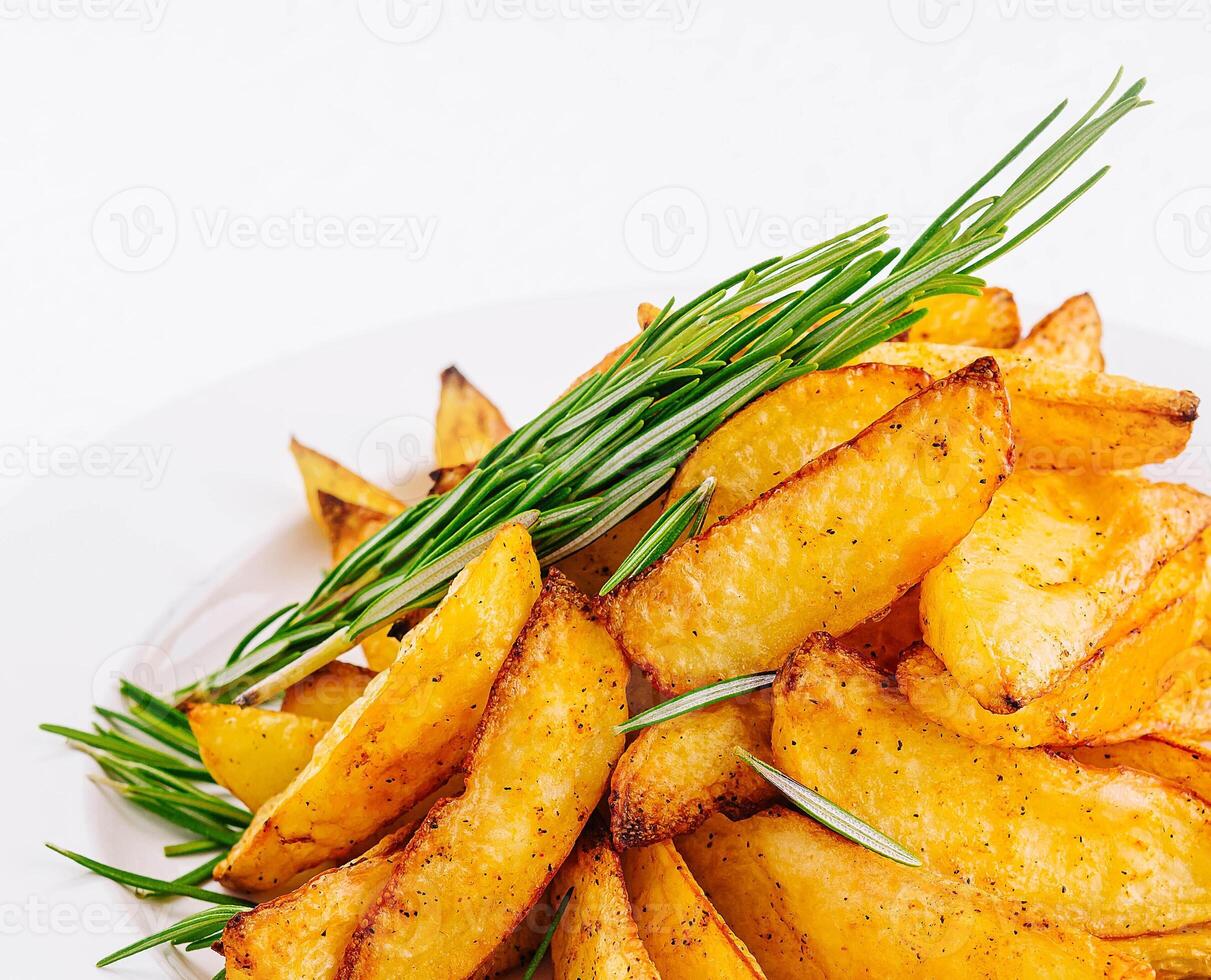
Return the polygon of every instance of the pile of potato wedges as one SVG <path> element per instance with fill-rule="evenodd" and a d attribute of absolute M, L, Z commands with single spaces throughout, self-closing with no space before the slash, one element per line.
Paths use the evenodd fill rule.
<path fill-rule="evenodd" d="M 1174 459 L 1189 443 L 1198 398 L 1104 372 L 1099 314 L 1089 296 L 1074 296 L 1023 336 L 1013 295 L 991 287 L 978 296 L 938 297 L 908 332 L 840 368 L 799 376 L 736 413 L 692 452 L 666 493 L 560 566 L 543 570 L 524 527 L 509 525 L 462 571 L 439 606 L 406 617 L 289 689 L 276 709 L 195 704 L 188 715 L 209 772 L 256 816 L 214 875 L 223 886 L 264 900 L 230 920 L 221 943 L 228 978 L 417 978 L 436 980 L 520 975 L 549 933 L 549 968 L 557 979 L 1211 977 L 1211 498 L 1185 485 L 1155 481 L 1140 468 Z M 393 495 L 296 441 L 308 505 L 337 561 L 406 507 Z M 434 492 L 450 488 L 509 430 L 499 410 L 454 368 L 442 374 Z M 898 865 L 799 814 L 736 751 L 748 751 L 920 855 L 921 867 Z M 704 528 L 601 599 L 597 591 L 667 504 L 710 477 L 717 481 Z M 648 706 L 712 682 L 776 670 L 772 686 L 622 736 L 615 727 Z"/>

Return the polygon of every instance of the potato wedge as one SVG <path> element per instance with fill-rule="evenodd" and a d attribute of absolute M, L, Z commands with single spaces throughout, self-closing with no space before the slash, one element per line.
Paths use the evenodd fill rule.
<path fill-rule="evenodd" d="M 551 572 L 524 632 L 500 672 L 465 765 L 466 789 L 460 798 L 438 802 L 430 812 L 380 896 L 351 939 L 339 975 L 344 980 L 378 977 L 465 977 L 481 966 L 537 901 L 568 854 L 605 789 L 624 740 L 612 727 L 626 717 L 625 691 L 629 667 L 607 629 L 590 614 L 587 600 L 557 571 Z"/>
<path fill-rule="evenodd" d="M 745 407 L 707 437 L 687 458 L 674 479 L 667 500 L 674 501 L 700 484 L 709 475 L 718 481 L 706 518 L 706 526 L 733 514 L 828 450 L 849 440 L 904 399 L 923 390 L 932 380 L 920 369 L 868 364 L 817 372 L 789 381 Z"/>
<path fill-rule="evenodd" d="M 662 980 L 635 923 L 620 860 L 600 828 L 591 825 L 554 879 L 551 890 L 552 900 L 560 900 L 571 888 L 572 898 L 552 938 L 551 953 L 555 980 Z"/>
<path fill-rule="evenodd" d="M 1119 474 L 1020 471 L 1008 480 L 966 538 L 923 578 L 921 589 L 921 622 L 924 641 L 945 664 L 956 682 L 990 712 L 1010 713 L 1044 694 L 1096 653 L 1098 644 L 1164 562 L 1195 539 L 1211 522 L 1211 498 L 1179 484 L 1154 484 L 1137 477 Z"/>
<path fill-rule="evenodd" d="M 348 705 L 359 699 L 374 676 L 374 671 L 341 661 L 335 661 L 326 665 L 286 690 L 281 707 L 282 712 L 313 718 L 329 722 L 335 721 Z"/>
<path fill-rule="evenodd" d="M 1173 458 L 1186 448 L 1200 401 L 1192 392 L 1158 388 L 1118 376 L 1082 370 L 1037 356 L 986 348 L 891 342 L 876 346 L 855 359 L 856 363 L 874 362 L 916 366 L 938 377 L 981 356 L 993 356 L 1001 367 L 1012 408 L 1018 469 L 1125 470 Z"/>
<path fill-rule="evenodd" d="M 512 430 L 497 407 L 453 365 L 442 371 L 438 408 L 436 414 L 435 455 L 439 469 L 477 461 L 482 457 Z"/>
<path fill-rule="evenodd" d="M 1099 771 L 1044 752 L 981 746 L 925 720 L 884 678 L 826 634 L 817 633 L 786 661 L 774 686 L 773 752 L 776 766 L 921 855 L 928 869 L 1012 900 L 1031 904 L 1042 914 L 1104 936 L 1129 936 L 1170 930 L 1211 919 L 1211 805 L 1153 776 L 1127 770 Z"/>
<path fill-rule="evenodd" d="M 318 496 L 321 491 L 341 500 L 393 516 L 403 511 L 404 505 L 390 493 L 376 486 L 330 458 L 292 439 L 290 449 L 302 478 L 310 512 L 321 529 L 328 531 Z"/>
<path fill-rule="evenodd" d="M 1123 766 L 1152 774 L 1175 783 L 1206 800 L 1211 801 L 1211 739 L 1196 739 L 1170 735 L 1153 735 L 1136 740 L 1105 746 L 1076 747 L 1068 753 L 1080 763 L 1099 768 L 1111 768 Z"/>
<path fill-rule="evenodd" d="M 321 524 L 327 530 L 333 562 L 339 562 L 361 544 L 382 529 L 391 520 L 392 515 L 344 500 L 320 489 L 317 494 L 321 512 Z"/>
<path fill-rule="evenodd" d="M 1188 978 L 1205 978 L 1211 975 L 1211 923 L 1205 923 L 1172 932 L 1120 940 L 1111 940 L 1110 945 L 1120 952 L 1136 957 L 1150 964 L 1159 976 L 1167 980 L 1184 980 Z"/>
<path fill-rule="evenodd" d="M 898 684 L 915 708 L 932 720 L 975 741 L 1023 748 L 1042 745 L 1061 746 L 1122 740 L 1119 731 L 1150 715 L 1156 702 L 1173 683 L 1169 666 L 1197 639 L 1200 621 L 1196 590 L 1209 573 L 1206 532 L 1169 561 L 1108 634 L 1093 657 L 1061 679 L 1045 693 L 1010 715 L 988 712 L 954 680 L 934 653 L 922 642 L 909 651 L 897 671 Z"/>
<path fill-rule="evenodd" d="M 826 452 L 744 509 L 674 549 L 640 575 L 622 584 L 605 601 L 611 627 L 629 654 L 663 693 L 679 693 L 716 680 L 774 667 L 815 628 L 844 633 L 895 601 L 968 532 L 1008 473 L 1012 448 L 1006 397 L 994 361 L 985 358 L 907 399 L 850 441 Z"/>
<path fill-rule="evenodd" d="M 612 776 L 609 802 L 612 841 L 619 851 L 649 845 L 689 832 L 717 811 L 734 818 L 748 815 L 778 799 L 775 789 L 734 754 L 737 745 L 768 761 L 770 754 L 771 705 L 768 693 L 763 691 L 715 704 L 642 730 L 624 753 Z"/>
<path fill-rule="evenodd" d="M 909 341 L 980 346 L 995 348 L 1011 347 L 1020 336 L 1020 319 L 1013 295 L 1006 289 L 995 287 L 985 287 L 979 296 L 959 295 L 944 295 L 932 298 L 921 304 L 927 311 L 926 316 L 910 327 L 905 339 Z"/>
<path fill-rule="evenodd" d="M 309 764 L 283 792 L 267 803 L 216 872 L 216 878 L 233 889 L 254 892 L 266 890 L 328 860 L 339 860 L 449 778 L 469 746 L 495 675 L 528 617 L 539 588 L 540 572 L 527 532 L 511 524 L 500 531 L 486 551 L 463 570 L 438 608 L 408 636 L 409 650 L 369 685 L 364 695 L 343 712 L 319 744 Z"/>
<path fill-rule="evenodd" d="M 642 302 L 638 305 L 637 312 L 637 322 L 641 331 L 647 329 L 655 320 L 661 311 L 661 307 L 659 307 L 647 302 Z"/>
<path fill-rule="evenodd" d="M 329 980 L 334 977 L 345 948 L 358 923 L 377 898 L 415 830 L 418 820 L 383 839 L 378 845 L 343 866 L 322 872 L 295 890 L 236 915 L 224 929 L 222 944 L 228 980 Z"/>
<path fill-rule="evenodd" d="M 434 495 L 444 493 L 456 487 L 474 468 L 475 464 L 470 462 L 452 466 L 439 468 L 430 472 L 433 484 L 429 492 Z"/>
<path fill-rule="evenodd" d="M 1197 644 L 1177 656 L 1169 665 L 1162 685 L 1165 689 L 1157 701 L 1141 718 L 1115 733 L 1115 741 L 1128 741 L 1154 734 L 1204 739 L 1211 736 L 1211 648 Z"/>
<path fill-rule="evenodd" d="M 651 846 L 627 851 L 621 857 L 634 920 L 641 938 L 662 980 L 699 980 L 703 977 L 745 980 L 764 979 L 765 975 L 743 941 L 738 938 L 711 904 L 669 840 Z"/>
<path fill-rule="evenodd" d="M 924 869 L 910 869 L 888 861 L 780 806 L 735 824 L 717 816 L 680 844 L 686 861 L 712 901 L 749 945 L 771 980 L 798 980 L 802 978 L 921 978 L 927 980 L 990 978 L 1146 978 L 1153 974 L 1144 964 L 1081 930 L 1047 921 L 1027 906 L 997 898 Z"/>
<path fill-rule="evenodd" d="M 197 739 L 203 764 L 216 781 L 254 812 L 267 800 L 283 790 L 308 763 L 317 745 L 330 726 L 327 721 L 276 711 L 216 704 L 200 703 L 190 707 L 188 714 L 190 727 Z"/>
<path fill-rule="evenodd" d="M 857 626 L 842 636 L 842 642 L 848 647 L 864 654 L 876 668 L 886 673 L 894 674 L 902 658 L 911 646 L 922 639 L 920 620 L 920 586 L 914 586 L 887 609 Z"/>
<path fill-rule="evenodd" d="M 1057 309 L 1039 321 L 1025 338 L 1013 345 L 1014 350 L 1028 355 L 1051 360 L 1089 371 L 1105 371 L 1105 361 L 1101 350 L 1102 322 L 1092 298 L 1086 293 L 1068 299 Z"/>

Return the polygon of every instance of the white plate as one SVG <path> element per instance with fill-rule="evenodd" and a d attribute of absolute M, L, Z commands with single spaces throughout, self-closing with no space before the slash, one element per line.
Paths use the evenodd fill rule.
<path fill-rule="evenodd" d="M 139 496 L 95 484 L 81 500 L 90 502 L 62 529 L 88 544 L 84 565 L 95 555 L 95 573 L 110 590 L 80 612 L 108 623 L 145 617 L 149 611 L 129 596 L 168 596 L 222 553 L 237 556 L 169 606 L 144 645 L 107 657 L 96 672 L 97 697 L 103 697 L 113 675 L 134 667 L 136 680 L 169 688 L 213 668 L 252 621 L 309 590 L 326 558 L 325 547 L 308 519 L 285 444 L 290 432 L 379 481 L 418 487 L 428 469 L 438 371 L 452 361 L 499 404 L 513 423 L 525 420 L 564 387 L 566 381 L 632 332 L 636 294 L 629 292 L 556 299 L 434 318 L 373 333 L 241 376 L 186 400 L 117 434 L 113 442 L 172 446 L 172 461 L 162 485 Z M 82 782 L 72 845 L 111 864 L 157 873 L 179 872 L 185 861 L 156 863 L 150 843 L 172 839 L 159 824 Z M 1106 342 L 1109 369 L 1169 387 L 1205 387 L 1211 362 L 1208 351 L 1131 329 L 1109 327 Z M 1158 468 L 1160 477 L 1188 482 L 1211 492 L 1207 422 L 1201 422 L 1184 457 Z M 214 954 L 183 956 L 169 952 L 161 962 L 171 976 L 211 977 L 221 964 Z M 165 552 L 175 571 L 162 581 Z M 198 906 L 184 901 L 172 905 L 184 914 Z"/>

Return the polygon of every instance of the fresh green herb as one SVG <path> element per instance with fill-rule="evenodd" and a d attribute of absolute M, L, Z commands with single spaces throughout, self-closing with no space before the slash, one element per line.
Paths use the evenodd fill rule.
<path fill-rule="evenodd" d="M 188 897 L 212 903 L 252 907 L 255 903 L 245 899 L 223 893 L 205 890 L 180 882 L 157 879 L 113 867 L 48 843 L 47 848 L 104 877 L 132 888 L 141 893 L 149 895 L 166 895 Z"/>
<path fill-rule="evenodd" d="M 135 954 L 164 944 L 183 945 L 194 948 L 204 948 L 219 940 L 228 921 L 241 910 L 236 906 L 214 906 L 192 914 L 163 930 L 136 942 L 105 957 L 96 963 L 97 967 L 105 967 Z"/>
<path fill-rule="evenodd" d="M 688 492 L 664 512 L 641 538 L 601 589 L 598 595 L 605 596 L 624 580 L 640 573 L 669 551 L 683 537 L 693 537 L 701 531 L 716 487 L 716 479 L 710 475 L 696 488 Z"/>
<path fill-rule="evenodd" d="M 707 685 L 673 698 L 633 716 L 626 721 L 613 727 L 616 734 L 626 733 L 664 722 L 704 707 L 754 691 L 770 687 L 775 680 L 776 671 L 768 671 L 741 676 Z"/>
<path fill-rule="evenodd" d="M 553 939 L 555 933 L 565 913 L 573 893 L 574 888 L 569 888 L 560 901 L 555 913 L 551 924 L 533 955 L 523 976 L 523 980 L 531 980 L 547 951 Z"/>
<path fill-rule="evenodd" d="M 735 747 L 735 753 L 804 813 L 824 826 L 846 838 L 888 859 L 907 866 L 920 867 L 922 863 L 919 857 L 852 814 L 740 747 Z"/>

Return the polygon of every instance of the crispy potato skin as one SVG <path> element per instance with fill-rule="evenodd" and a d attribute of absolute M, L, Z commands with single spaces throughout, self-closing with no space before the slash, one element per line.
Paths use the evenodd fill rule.
<path fill-rule="evenodd" d="M 993 356 L 1001 367 L 1012 406 L 1019 469 L 1124 470 L 1173 458 L 1187 446 L 1200 402 L 1192 392 L 1157 388 L 1123 377 L 1079 369 L 1034 355 L 988 348 L 893 342 L 878 345 L 858 357 L 856 363 L 874 362 L 917 366 L 938 377 L 980 356 Z"/>
<path fill-rule="evenodd" d="M 502 439 L 512 431 L 497 407 L 453 365 L 442 371 L 439 401 L 436 416 L 435 450 L 437 467 L 441 469 L 479 460 Z"/>
<path fill-rule="evenodd" d="M 1128 767 L 1152 774 L 1175 783 L 1205 800 L 1211 800 L 1211 739 L 1196 739 L 1170 735 L 1154 735 L 1113 745 L 1078 747 L 1071 750 L 1070 755 L 1082 764 L 1102 768 Z"/>
<path fill-rule="evenodd" d="M 408 975 L 422 977 L 465 977 L 480 967 L 538 899 L 569 852 L 604 790 L 625 740 L 611 728 L 625 718 L 628 665 L 606 628 L 591 616 L 586 599 L 557 571 L 552 572 L 524 632 L 499 674 L 466 764 L 466 789 L 461 797 L 440 802 L 431 810 L 379 898 L 350 941 L 338 976 L 343 980 Z"/>
<path fill-rule="evenodd" d="M 1020 320 L 1014 297 L 1008 290 L 997 287 L 985 287 L 979 296 L 957 295 L 944 295 L 933 298 L 921 304 L 927 311 L 927 315 L 908 329 L 906 340 L 916 342 L 931 342 L 943 344 L 957 344 L 1001 348 L 1012 346 L 1020 335 Z"/>
<path fill-rule="evenodd" d="M 574 890 L 567 909 L 554 934 L 550 948 L 555 980 L 662 980 L 635 923 L 620 860 L 600 828 L 591 825 L 551 883 L 552 902 L 559 902 L 569 889 Z"/>
<path fill-rule="evenodd" d="M 928 869 L 1011 899 L 1031 903 L 1043 914 L 1107 937 L 1167 931 L 1211 918 L 1211 813 L 1206 802 L 1154 777 L 1127 770 L 1097 771 L 1045 752 L 982 746 L 927 721 L 880 675 L 826 634 L 816 634 L 785 663 L 774 686 L 773 751 L 778 767 L 921 855 Z"/>
<path fill-rule="evenodd" d="M 740 511 L 671 551 L 641 575 L 622 584 L 604 602 L 611 626 L 631 658 L 663 693 L 679 693 L 719 679 L 774 667 L 815 628 L 844 633 L 897 599 L 963 537 L 982 513 L 1011 466 L 1012 444 L 1005 393 L 994 361 L 985 358 L 907 399 L 850 441 L 828 451 Z M 871 495 L 873 485 L 889 488 L 889 492 Z"/>
<path fill-rule="evenodd" d="M 786 383 L 745 407 L 707 437 L 686 459 L 675 478 L 667 499 L 673 502 L 711 476 L 718 482 L 706 517 L 706 527 L 734 513 L 790 476 L 823 452 L 849 440 L 904 399 L 925 389 L 932 379 L 920 369 L 868 364 L 811 373 Z"/>
<path fill-rule="evenodd" d="M 1004 713 L 1016 710 L 1054 687 L 1066 674 L 1095 656 L 1101 639 L 1170 557 L 1196 539 L 1211 521 L 1211 499 L 1179 484 L 1156 484 L 1125 474 L 1023 471 L 1008 479 L 970 533 L 922 580 L 920 609 L 924 641 L 946 665 L 956 682 L 989 711 Z"/>
<path fill-rule="evenodd" d="M 905 869 L 833 834 L 802 816 L 777 807 L 736 824 L 717 816 L 680 844 L 686 860 L 708 895 L 753 951 L 771 980 L 798 980 L 802 977 L 946 980 L 1042 978 L 1151 978 L 1152 970 L 1081 930 L 1052 923 L 1022 904 L 1002 900 L 923 869 Z"/>
<path fill-rule="evenodd" d="M 287 689 L 281 707 L 282 712 L 313 718 L 329 722 L 335 721 L 348 705 L 360 698 L 374 675 L 374 671 L 341 661 L 333 661 Z"/>
<path fill-rule="evenodd" d="M 738 938 L 711 904 L 669 840 L 648 847 L 626 851 L 621 858 L 633 915 L 641 938 L 663 980 L 700 980 L 705 976 L 722 980 L 764 980 L 765 975 L 743 941 Z"/>
<path fill-rule="evenodd" d="M 317 747 L 310 763 L 281 794 L 268 802 L 215 873 L 221 882 L 240 891 L 263 892 L 322 862 L 342 858 L 450 777 L 470 744 L 496 673 L 525 623 L 539 590 L 540 570 L 526 531 L 512 524 L 501 530 L 485 553 L 466 567 L 436 611 L 409 635 L 409 651 L 368 685 L 364 695 L 341 714 Z"/>
<path fill-rule="evenodd" d="M 1028 336 L 1013 345 L 1014 351 L 1070 365 L 1076 368 L 1091 371 L 1105 371 L 1105 361 L 1101 350 L 1102 321 L 1091 296 L 1086 293 L 1068 299 L 1060 307 L 1043 318 L 1031 330 Z"/>
<path fill-rule="evenodd" d="M 1172 932 L 1111 941 L 1112 947 L 1130 956 L 1134 956 L 1150 964 L 1164 980 L 1184 980 L 1188 978 L 1203 978 L 1211 976 L 1211 923 L 1205 923 Z"/>
<path fill-rule="evenodd" d="M 735 755 L 737 745 L 768 761 L 772 710 L 768 692 L 762 691 L 700 709 L 641 731 L 622 756 L 612 776 L 609 803 L 613 844 L 619 851 L 652 844 L 689 832 L 717 811 L 735 818 L 746 816 L 778 799 L 775 789 Z"/>
<path fill-rule="evenodd" d="M 916 709 L 934 721 L 977 742 L 1024 748 L 1041 745 L 1062 746 L 1123 741 L 1120 731 L 1152 716 L 1155 703 L 1176 681 L 1170 671 L 1181 666 L 1177 659 L 1198 637 L 1200 621 L 1196 590 L 1208 573 L 1207 532 L 1170 559 L 1109 632 L 1094 656 L 1058 681 L 1049 690 L 1012 714 L 991 713 L 960 687 L 933 652 L 922 643 L 911 648 L 897 672 L 898 685 Z"/>
<path fill-rule="evenodd" d="M 329 728 L 329 722 L 269 710 L 203 703 L 191 706 L 188 715 L 191 729 L 198 741 L 202 762 L 214 778 L 254 812 L 267 800 L 285 788 L 307 764 L 320 740 Z"/>
<path fill-rule="evenodd" d="M 320 505 L 319 492 L 323 491 L 330 496 L 366 509 L 395 516 L 405 508 L 397 498 L 326 456 L 292 439 L 290 449 L 302 477 L 310 513 L 321 529 L 327 532 L 329 528 Z"/>
<path fill-rule="evenodd" d="M 334 976 L 345 947 L 358 923 L 382 890 L 419 820 L 393 833 L 362 856 L 342 866 L 318 874 L 297 889 L 233 917 L 223 931 L 223 948 L 228 978 L 246 980 L 329 980 Z"/>

